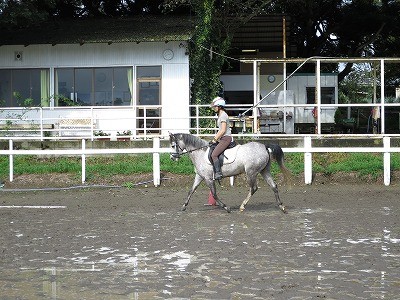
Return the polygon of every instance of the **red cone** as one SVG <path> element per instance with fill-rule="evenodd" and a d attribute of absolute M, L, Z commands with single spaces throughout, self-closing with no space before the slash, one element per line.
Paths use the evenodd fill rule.
<path fill-rule="evenodd" d="M 212 206 L 216 206 L 216 201 L 211 191 L 209 193 L 208 201 L 207 205 Z"/>

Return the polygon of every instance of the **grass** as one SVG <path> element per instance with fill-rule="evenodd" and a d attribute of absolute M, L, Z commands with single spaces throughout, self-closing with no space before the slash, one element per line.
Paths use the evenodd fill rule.
<path fill-rule="evenodd" d="M 361 177 L 368 176 L 375 178 L 383 174 L 383 154 L 349 153 L 317 153 L 313 155 L 313 171 L 328 175 L 340 172 L 352 172 Z M 148 154 L 141 155 L 92 156 L 87 158 L 86 173 L 94 175 L 104 177 L 120 174 L 152 173 L 152 155 Z M 35 156 L 22 156 L 14 156 L 14 175 L 29 174 L 65 173 L 80 174 L 81 170 L 81 161 L 80 157 L 61 157 L 43 158 Z M 188 156 L 184 156 L 177 162 L 170 160 L 169 154 L 160 154 L 160 161 L 161 171 L 179 174 L 193 174 L 194 168 Z M 286 165 L 294 175 L 301 174 L 304 170 L 304 155 L 300 153 L 289 153 L 285 155 Z M 0 179 L 8 178 L 9 163 L 8 156 L 0 156 Z M 400 170 L 400 153 L 391 153 L 391 170 Z M 273 162 L 272 169 L 273 174 L 279 172 L 277 164 Z"/>

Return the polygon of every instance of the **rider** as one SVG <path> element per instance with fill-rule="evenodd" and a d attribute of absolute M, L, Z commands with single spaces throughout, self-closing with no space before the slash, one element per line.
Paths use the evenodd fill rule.
<path fill-rule="evenodd" d="M 221 166 L 218 157 L 229 145 L 233 141 L 233 137 L 231 135 L 231 130 L 229 122 L 229 117 L 225 110 L 225 106 L 226 104 L 225 100 L 221 97 L 217 97 L 212 100 L 211 106 L 217 114 L 218 118 L 217 123 L 218 129 L 219 129 L 211 143 L 218 143 L 211 155 L 215 172 L 214 180 L 220 180 L 223 176 L 221 170 Z"/>

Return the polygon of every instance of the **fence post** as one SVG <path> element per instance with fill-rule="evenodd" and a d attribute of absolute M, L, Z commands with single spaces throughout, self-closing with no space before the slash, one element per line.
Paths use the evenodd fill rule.
<path fill-rule="evenodd" d="M 43 109 L 44 108 L 40 107 L 40 133 L 41 141 L 45 140 L 44 139 L 43 121 Z"/>
<path fill-rule="evenodd" d="M 383 137 L 383 146 L 385 151 L 383 155 L 384 169 L 384 184 L 389 187 L 391 179 L 390 176 L 390 163 L 391 159 L 390 154 L 390 137 Z"/>
<path fill-rule="evenodd" d="M 312 149 L 311 140 L 311 136 L 305 136 L 304 139 L 304 149 L 305 147 L 304 156 L 304 172 L 305 184 L 311 184 L 312 182 L 312 158 L 311 147 Z"/>
<path fill-rule="evenodd" d="M 13 180 L 13 156 L 11 153 L 9 156 L 9 179 L 11 183 Z M 9 150 L 12 151 L 13 149 L 13 142 L 10 138 L 9 143 Z"/>
<path fill-rule="evenodd" d="M 81 170 L 82 176 L 82 183 L 84 183 L 86 179 L 86 154 L 85 156 L 84 152 L 86 148 L 85 139 L 82 139 L 82 153 L 81 157 L 82 163 L 82 172 Z"/>
<path fill-rule="evenodd" d="M 196 133 L 198 134 L 200 133 L 199 126 L 200 128 L 199 119 L 199 107 L 197 104 L 196 109 L 196 120 L 195 118 L 196 124 Z"/>
<path fill-rule="evenodd" d="M 156 187 L 160 185 L 160 153 L 158 152 L 153 152 L 153 182 Z M 153 150 L 155 151 L 159 151 L 160 147 L 160 138 L 158 137 L 154 137 L 153 140 Z"/>

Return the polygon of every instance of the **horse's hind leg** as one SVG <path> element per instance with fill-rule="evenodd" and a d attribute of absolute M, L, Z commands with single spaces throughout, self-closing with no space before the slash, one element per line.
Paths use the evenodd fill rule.
<path fill-rule="evenodd" d="M 201 175 L 196 174 L 194 182 L 191 189 L 188 193 L 187 199 L 182 207 L 182 211 L 185 211 L 187 206 L 188 206 L 190 199 L 193 194 L 197 188 L 203 180 L 203 177 L 199 176 Z"/>
<path fill-rule="evenodd" d="M 243 212 L 245 209 L 245 207 L 253 194 L 257 191 L 258 187 L 257 188 L 257 183 L 256 176 L 249 176 L 247 173 L 248 183 L 248 184 L 250 188 L 249 192 L 247 196 L 242 203 L 240 207 L 240 212 Z"/>
<path fill-rule="evenodd" d="M 281 212 L 287 213 L 286 209 L 281 200 L 280 199 L 280 198 L 277 185 L 273 179 L 270 172 L 270 168 L 269 163 L 261 172 L 261 174 L 264 179 L 272 189 L 274 193 L 276 201 L 278 205 L 278 207 L 283 211 Z"/>

